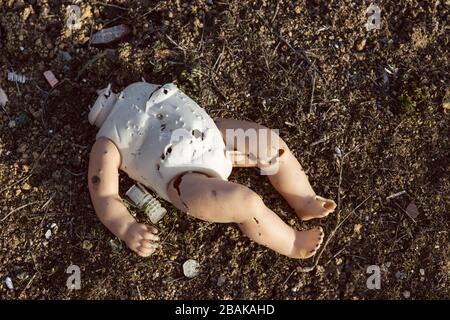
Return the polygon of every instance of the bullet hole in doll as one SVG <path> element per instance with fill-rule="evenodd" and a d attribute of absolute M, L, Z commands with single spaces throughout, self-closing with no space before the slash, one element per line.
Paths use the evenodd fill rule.
<path fill-rule="evenodd" d="M 91 182 L 95 185 L 100 183 L 101 179 L 96 175 L 91 178 Z"/>
<path fill-rule="evenodd" d="M 253 218 L 258 225 L 259 223 L 259 222 L 254 216 Z"/>
<path fill-rule="evenodd" d="M 197 129 L 195 129 L 191 131 L 191 133 L 196 139 L 201 138 L 203 141 L 204 137 L 204 133 Z"/>
<path fill-rule="evenodd" d="M 170 154 L 172 151 L 172 145 L 168 145 L 168 147 L 167 145 L 164 152 L 161 156 L 161 159 L 164 160 L 168 154 Z"/>

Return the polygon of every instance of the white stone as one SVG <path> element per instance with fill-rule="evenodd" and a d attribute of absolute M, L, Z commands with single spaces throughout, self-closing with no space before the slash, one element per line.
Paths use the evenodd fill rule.
<path fill-rule="evenodd" d="M 222 287 L 226 280 L 226 277 L 222 275 L 220 275 L 217 280 L 217 286 Z"/>
<path fill-rule="evenodd" d="M 50 229 L 48 229 L 45 234 L 45 237 L 47 240 L 51 237 L 52 233 Z"/>
<path fill-rule="evenodd" d="M 5 280 L 5 283 L 8 289 L 13 290 L 14 288 L 14 286 L 11 278 L 9 277 L 8 276 Z"/>
<path fill-rule="evenodd" d="M 196 277 L 200 272 L 200 265 L 196 260 L 190 259 L 183 264 L 183 272 L 186 277 L 191 278 Z"/>

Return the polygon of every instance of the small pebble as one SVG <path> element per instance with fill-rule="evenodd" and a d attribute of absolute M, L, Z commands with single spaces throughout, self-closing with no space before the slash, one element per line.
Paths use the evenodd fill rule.
<path fill-rule="evenodd" d="M 190 259 L 183 264 L 183 272 L 186 277 L 191 278 L 196 277 L 200 272 L 200 265 L 196 260 Z"/>
<path fill-rule="evenodd" d="M 52 71 L 48 70 L 43 73 L 47 81 L 52 88 L 58 84 L 58 81 Z"/>
<path fill-rule="evenodd" d="M 226 280 L 226 277 L 222 275 L 220 275 L 217 280 L 217 286 L 222 287 Z"/>
<path fill-rule="evenodd" d="M 3 107 L 5 106 L 8 101 L 8 99 L 6 94 L 2 88 L 0 88 L 0 106 Z"/>
<path fill-rule="evenodd" d="M 21 188 L 24 190 L 30 190 L 31 188 L 31 187 L 28 183 L 24 183 Z"/>
<path fill-rule="evenodd" d="M 82 248 L 86 250 L 90 250 L 93 246 L 93 244 L 88 240 L 84 240 L 82 244 Z"/>
<path fill-rule="evenodd" d="M 131 31 L 131 29 L 129 26 L 122 24 L 116 26 L 104 29 L 94 34 L 91 39 L 91 44 L 94 45 L 103 45 L 110 44 L 123 38 L 128 35 Z"/>
<path fill-rule="evenodd" d="M 355 47 L 357 51 L 363 51 L 365 47 L 366 43 L 366 39 L 361 39 L 363 40 L 359 40 L 356 44 Z"/>
<path fill-rule="evenodd" d="M 14 286 L 11 278 L 10 277 L 6 277 L 5 282 L 6 285 L 8 289 L 13 290 L 14 288 Z"/>
<path fill-rule="evenodd" d="M 45 238 L 48 240 L 51 236 L 52 233 L 50 229 L 48 229 L 45 234 Z"/>
<path fill-rule="evenodd" d="M 404 299 L 405 298 L 407 299 L 410 298 L 410 291 L 406 290 L 403 292 Z"/>
<path fill-rule="evenodd" d="M 420 275 L 424 276 L 425 274 L 425 270 L 421 268 L 419 271 Z"/>

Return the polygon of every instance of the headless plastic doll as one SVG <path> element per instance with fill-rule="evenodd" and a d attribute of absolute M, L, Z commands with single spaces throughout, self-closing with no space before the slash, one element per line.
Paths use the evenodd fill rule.
<path fill-rule="evenodd" d="M 90 156 L 89 173 L 89 188 L 93 204 L 98 217 L 107 228 L 128 245 L 130 249 L 145 257 L 151 255 L 158 247 L 157 227 L 137 223 L 124 206 L 118 192 L 118 169 L 123 170 L 134 180 L 144 185 L 185 213 L 207 221 L 223 223 L 237 223 L 243 232 L 251 239 L 280 253 L 293 258 L 307 258 L 314 255 L 325 237 L 321 228 L 316 228 L 306 231 L 297 231 L 282 221 L 275 213 L 265 206 L 260 196 L 245 186 L 227 181 L 233 167 L 257 167 L 263 170 L 276 167 L 268 177 L 274 187 L 287 201 L 302 220 L 325 217 L 337 207 L 334 201 L 317 196 L 314 192 L 300 165 L 282 139 L 276 135 L 276 143 L 262 138 L 268 135 L 255 134 L 256 141 L 249 141 L 244 135 L 251 130 L 256 132 L 269 131 L 274 135 L 269 129 L 251 122 L 227 119 L 212 120 L 206 112 L 172 83 L 161 86 L 141 82 L 130 85 L 119 94 L 113 93 L 109 86 L 99 92 L 99 97 L 89 113 L 89 121 L 100 128 Z M 251 152 L 256 144 L 258 152 Z"/>

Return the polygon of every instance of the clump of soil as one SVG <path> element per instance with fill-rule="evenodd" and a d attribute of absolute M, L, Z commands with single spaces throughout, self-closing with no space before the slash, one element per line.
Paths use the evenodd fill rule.
<path fill-rule="evenodd" d="M 70 29 L 66 22 L 66 1 L 0 1 L 0 85 L 10 100 L 0 114 L 0 296 L 8 299 L 67 298 L 125 298 L 136 299 L 199 298 L 304 299 L 447 298 L 449 240 L 448 212 L 450 188 L 449 114 L 441 105 L 449 83 L 449 40 L 446 25 L 447 4 L 443 1 L 378 1 L 382 19 L 380 29 L 367 31 L 365 11 L 369 4 L 345 0 L 331 2 L 311 0 L 291 1 L 228 1 L 131 0 L 77 1 L 81 9 L 80 29 Z M 320 224 L 328 235 L 337 230 L 318 261 L 290 260 L 247 240 L 234 225 L 208 223 L 192 219 L 166 203 L 169 212 L 159 225 L 164 247 L 152 258 L 142 259 L 118 243 L 96 218 L 89 197 L 86 178 L 89 152 L 97 130 L 88 124 L 87 115 L 99 89 L 111 82 L 115 91 L 143 78 L 152 83 L 174 82 L 212 115 L 250 120 L 277 129 L 304 166 L 317 193 L 339 201 L 338 211 L 323 221 L 298 223 L 293 212 L 268 183 L 267 178 L 250 169 L 236 169 L 230 179 L 255 189 L 269 206 L 298 229 Z M 131 34 L 120 42 L 102 47 L 91 46 L 89 40 L 94 32 L 123 23 L 133 28 Z M 81 267 L 81 290 L 67 290 L 67 268 L 72 264 Z M 191 258 L 200 262 L 203 272 L 194 279 L 183 278 L 182 263 Z M 381 290 L 369 290 L 366 285 L 369 265 L 381 267 Z M 8 70 L 25 75 L 29 79 L 24 85 L 6 81 Z M 61 83 L 51 89 L 42 74 L 51 69 Z M 413 199 L 420 213 L 413 221 L 404 210 Z M 133 183 L 121 175 L 122 193 Z M 406 189 L 407 194 L 387 201 L 387 196 Z M 303 274 L 298 267 L 308 267 L 317 262 L 315 270 Z M 3 282 L 9 276 L 16 288 L 10 291 Z M 149 220 L 137 212 L 138 219 L 149 224 Z"/>

